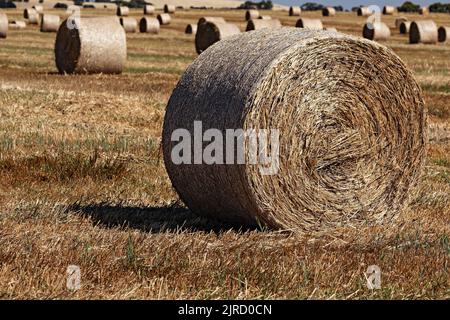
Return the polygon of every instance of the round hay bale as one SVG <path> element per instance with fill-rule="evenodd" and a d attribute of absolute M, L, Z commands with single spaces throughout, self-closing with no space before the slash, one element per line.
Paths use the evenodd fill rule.
<path fill-rule="evenodd" d="M 48 14 L 44 14 L 41 16 L 41 20 L 40 31 L 43 32 L 57 32 L 60 24 L 60 18 L 58 15 Z"/>
<path fill-rule="evenodd" d="M 145 5 L 144 8 L 144 15 L 153 15 L 155 12 L 155 7 L 152 5 Z"/>
<path fill-rule="evenodd" d="M 289 10 L 289 16 L 300 16 L 301 12 L 301 8 L 297 6 L 291 6 Z"/>
<path fill-rule="evenodd" d="M 363 32 L 363 37 L 370 40 L 386 40 L 390 38 L 391 34 L 389 27 L 384 23 L 382 22 L 376 22 L 372 23 L 367 23 L 364 25 Z"/>
<path fill-rule="evenodd" d="M 264 28 L 277 28 L 282 27 L 282 26 L 281 22 L 277 19 L 265 20 L 257 19 L 253 20 L 249 20 L 247 24 L 246 31 L 258 30 Z"/>
<path fill-rule="evenodd" d="M 396 10 L 395 7 L 391 6 L 384 6 L 383 10 L 383 14 L 386 15 L 392 15 L 394 14 Z"/>
<path fill-rule="evenodd" d="M 270 16 L 266 15 L 262 15 L 257 19 L 266 20 L 270 20 L 273 18 Z"/>
<path fill-rule="evenodd" d="M 120 23 L 117 17 L 70 17 L 61 24 L 57 34 L 55 45 L 55 60 L 59 73 L 106 73 L 108 74 L 121 73 L 125 64 L 127 55 L 126 38 L 125 32 Z"/>
<path fill-rule="evenodd" d="M 372 41 L 332 32 L 281 28 L 272 30 L 264 29 L 220 41 L 197 58 L 187 69 L 172 94 L 167 107 L 163 125 L 162 146 L 165 165 L 173 186 L 187 206 L 198 215 L 226 221 L 239 225 L 263 225 L 299 232 L 329 231 L 342 226 L 356 227 L 381 223 L 392 223 L 408 200 L 408 192 L 419 179 L 426 152 L 426 111 L 421 89 L 412 73 L 392 50 Z M 245 137 L 258 137 L 252 130 L 260 134 L 256 146 L 245 148 Z M 251 161 L 263 149 L 273 161 Z M 231 147 L 221 153 L 221 136 L 226 147 Z M 210 141 L 219 141 L 218 148 L 211 148 Z M 214 129 L 207 138 L 202 136 L 209 129 Z M 186 142 L 187 149 L 181 148 L 179 142 Z M 272 166 L 277 170 L 265 170 Z"/>
<path fill-rule="evenodd" d="M 25 8 L 23 11 L 23 16 L 25 19 L 29 19 L 30 13 L 37 13 L 37 11 L 35 9 L 31 8 Z"/>
<path fill-rule="evenodd" d="M 409 21 L 405 21 L 400 24 L 399 30 L 401 34 L 408 34 L 410 30 L 411 22 Z"/>
<path fill-rule="evenodd" d="M 185 33 L 186 34 L 193 34 L 195 35 L 197 31 L 197 24 L 189 24 L 186 26 Z"/>
<path fill-rule="evenodd" d="M 450 34 L 450 27 L 446 27 L 442 26 L 438 29 L 438 41 L 441 42 L 449 42 L 450 40 L 449 38 Z"/>
<path fill-rule="evenodd" d="M 427 15 L 429 14 L 429 10 L 428 7 L 423 7 L 419 9 L 419 14 L 422 15 Z"/>
<path fill-rule="evenodd" d="M 175 13 L 176 9 L 175 5 L 171 5 L 165 4 L 164 7 L 164 13 Z"/>
<path fill-rule="evenodd" d="M 39 14 L 36 10 L 32 9 L 29 9 L 27 12 L 27 18 L 28 24 L 39 24 L 40 19 L 40 15 Z"/>
<path fill-rule="evenodd" d="M 141 33 L 145 33 L 158 34 L 160 29 L 160 24 L 158 19 L 154 18 L 147 17 L 143 17 L 140 21 L 139 28 Z"/>
<path fill-rule="evenodd" d="M 371 14 L 371 12 L 368 7 L 360 7 L 359 9 L 358 7 L 357 14 L 359 16 L 370 16 Z"/>
<path fill-rule="evenodd" d="M 129 9 L 128 7 L 118 6 L 117 7 L 116 12 L 117 16 L 128 16 L 129 14 Z"/>
<path fill-rule="evenodd" d="M 9 23 L 9 29 L 18 30 L 27 28 L 26 27 L 26 22 L 24 21 L 18 20 L 14 20 Z"/>
<path fill-rule="evenodd" d="M 5 38 L 7 37 L 8 29 L 8 19 L 7 15 L 3 12 L 0 12 L 0 38 Z"/>
<path fill-rule="evenodd" d="M 408 18 L 404 17 L 400 17 L 396 19 L 395 22 L 395 27 L 398 29 L 400 29 L 400 26 L 402 22 L 407 22 L 408 20 Z"/>
<path fill-rule="evenodd" d="M 229 37 L 240 33 L 239 29 L 236 25 L 228 23 L 207 21 L 203 23 L 198 25 L 197 31 L 195 39 L 195 45 L 197 53 L 199 54 L 206 50 L 210 46 L 219 41 Z"/>
<path fill-rule="evenodd" d="M 170 15 L 166 13 L 162 13 L 157 15 L 157 20 L 158 20 L 160 25 L 166 25 L 170 24 L 171 20 L 171 19 Z"/>
<path fill-rule="evenodd" d="M 36 12 L 40 13 L 38 14 L 43 14 L 44 12 L 44 7 L 41 5 L 35 5 L 31 7 L 36 10 Z"/>
<path fill-rule="evenodd" d="M 411 23 L 409 33 L 410 39 L 410 43 L 413 44 L 421 43 L 426 44 L 434 44 L 438 42 L 438 30 L 437 26 L 434 21 L 430 20 L 423 20 L 421 21 L 415 21 Z"/>
<path fill-rule="evenodd" d="M 199 19 L 197 24 L 200 24 L 206 22 L 206 21 L 211 22 L 217 22 L 226 23 L 226 20 L 222 17 L 217 17 L 205 16 L 207 17 L 202 17 Z"/>
<path fill-rule="evenodd" d="M 135 18 L 131 17 L 120 17 L 120 23 L 127 34 L 128 33 L 135 33 L 137 30 L 138 26 L 137 21 Z"/>
<path fill-rule="evenodd" d="M 252 19 L 258 19 L 260 16 L 260 14 L 258 10 L 253 10 L 253 9 L 251 10 L 247 10 L 245 14 L 245 20 L 248 21 Z"/>
<path fill-rule="evenodd" d="M 336 11 L 334 7 L 326 7 L 322 9 L 322 12 L 323 16 L 327 17 L 331 16 L 335 16 L 336 15 Z"/>
<path fill-rule="evenodd" d="M 323 25 L 321 20 L 319 19 L 301 18 L 296 23 L 296 27 L 299 28 L 303 28 L 311 30 L 323 30 Z"/>

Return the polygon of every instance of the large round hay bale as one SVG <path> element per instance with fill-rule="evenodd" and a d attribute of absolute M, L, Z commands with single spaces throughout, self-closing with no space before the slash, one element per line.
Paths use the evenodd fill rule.
<path fill-rule="evenodd" d="M 394 14 L 396 10 L 395 7 L 391 6 L 384 6 L 383 10 L 383 14 L 386 15 L 392 15 Z"/>
<path fill-rule="evenodd" d="M 411 23 L 409 33 L 410 43 L 413 44 L 421 43 L 428 44 L 433 44 L 438 42 L 438 30 L 437 26 L 434 21 L 430 20 L 424 20 L 420 21 L 415 21 Z"/>
<path fill-rule="evenodd" d="M 3 12 L 0 12 L 0 38 L 5 38 L 7 37 L 8 29 L 8 19 L 7 15 Z"/>
<path fill-rule="evenodd" d="M 423 7 L 419 9 L 419 14 L 422 15 L 427 15 L 429 14 L 429 10 L 428 7 Z"/>
<path fill-rule="evenodd" d="M 129 14 L 129 8 L 127 7 L 121 6 L 117 6 L 116 12 L 117 16 L 128 16 Z"/>
<path fill-rule="evenodd" d="M 442 26 L 438 29 L 438 41 L 441 42 L 450 42 L 449 35 L 450 37 L 450 27 L 446 27 Z"/>
<path fill-rule="evenodd" d="M 226 21 L 223 17 L 219 17 L 205 16 L 206 17 L 202 17 L 199 19 L 197 24 L 199 24 L 203 23 L 207 21 L 210 22 L 217 22 L 226 23 Z"/>
<path fill-rule="evenodd" d="M 408 21 L 408 18 L 404 17 L 400 17 L 396 19 L 395 22 L 395 26 L 398 30 L 399 29 L 402 22 L 404 22 Z"/>
<path fill-rule="evenodd" d="M 277 19 L 265 20 L 257 19 L 253 20 L 249 20 L 246 27 L 246 31 L 258 30 L 264 28 L 277 28 L 282 27 L 282 26 L 281 22 Z"/>
<path fill-rule="evenodd" d="M 137 20 L 133 17 L 120 17 L 120 23 L 127 34 L 128 33 L 134 33 L 136 32 L 138 27 Z"/>
<path fill-rule="evenodd" d="M 236 25 L 228 23 L 207 21 L 198 25 L 197 31 L 195 39 L 195 45 L 197 53 L 201 53 L 209 47 L 215 43 L 219 41 L 229 37 L 240 33 L 239 29 Z"/>
<path fill-rule="evenodd" d="M 326 7 L 322 9 L 322 12 L 323 16 L 327 17 L 331 16 L 335 16 L 336 14 L 336 9 L 333 7 Z"/>
<path fill-rule="evenodd" d="M 326 231 L 343 226 L 355 228 L 364 225 L 392 222 L 407 202 L 410 188 L 418 181 L 426 152 L 426 113 L 420 87 L 406 66 L 392 50 L 375 42 L 332 32 L 279 28 L 258 30 L 220 41 L 197 58 L 187 69 L 173 92 L 167 107 L 163 127 L 162 145 L 165 165 L 173 186 L 187 206 L 198 215 L 219 219 L 242 225 L 260 225 L 300 232 Z"/>
<path fill-rule="evenodd" d="M 164 13 L 173 13 L 171 14 L 175 13 L 176 9 L 175 5 L 173 5 L 165 4 L 164 7 Z"/>
<path fill-rule="evenodd" d="M 153 15 L 155 12 L 155 7 L 152 5 L 145 5 L 144 8 L 144 15 Z"/>
<path fill-rule="evenodd" d="M 313 30 L 323 30 L 323 25 L 321 20 L 319 19 L 301 18 L 296 23 L 296 27 L 299 28 L 303 28 Z"/>
<path fill-rule="evenodd" d="M 185 29 L 185 34 L 193 34 L 195 35 L 197 31 L 197 24 L 188 24 Z"/>
<path fill-rule="evenodd" d="M 170 15 L 166 13 L 162 13 L 157 15 L 157 20 L 158 20 L 160 25 L 166 25 L 170 24 L 171 20 L 171 19 Z"/>
<path fill-rule="evenodd" d="M 57 32 L 60 24 L 60 18 L 58 15 L 48 14 L 43 14 L 41 17 L 40 31 L 43 32 Z"/>
<path fill-rule="evenodd" d="M 26 22 L 21 20 L 14 20 L 9 23 L 9 29 L 18 30 L 25 29 L 26 27 Z"/>
<path fill-rule="evenodd" d="M 410 21 L 405 21 L 400 24 L 399 30 L 401 34 L 408 34 L 410 30 L 410 27 L 412 22 Z"/>
<path fill-rule="evenodd" d="M 359 9 L 358 7 L 357 14 L 359 16 L 370 16 L 371 14 L 371 12 L 369 8 L 367 7 L 360 7 Z"/>
<path fill-rule="evenodd" d="M 245 14 L 245 20 L 248 21 L 252 19 L 258 19 L 260 16 L 260 14 L 258 10 L 250 9 L 252 10 L 247 10 Z"/>
<path fill-rule="evenodd" d="M 118 17 L 70 17 L 61 24 L 57 34 L 55 45 L 55 59 L 57 68 L 60 73 L 121 73 L 125 64 L 127 55 L 126 38 L 125 32 L 120 23 Z"/>
<path fill-rule="evenodd" d="M 301 8 L 297 6 L 291 6 L 289 10 L 289 16 L 300 16 L 301 12 Z"/>
<path fill-rule="evenodd" d="M 372 23 L 367 23 L 364 25 L 363 32 L 363 37 L 370 40 L 386 40 L 390 38 L 391 34 L 389 27 L 384 23 L 382 22 L 376 22 Z"/>
<path fill-rule="evenodd" d="M 147 17 L 143 17 L 140 21 L 139 28 L 141 33 L 145 33 L 158 34 L 160 29 L 160 24 L 158 19 L 154 18 Z"/>

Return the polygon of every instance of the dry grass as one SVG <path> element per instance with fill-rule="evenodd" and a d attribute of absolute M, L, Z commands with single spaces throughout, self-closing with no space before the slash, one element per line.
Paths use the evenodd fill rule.
<path fill-rule="evenodd" d="M 162 163 L 159 145 L 165 106 L 172 90 L 187 65 L 196 57 L 193 36 L 185 35 L 183 28 L 211 11 L 178 12 L 170 25 L 162 27 L 160 35 L 132 34 L 127 35 L 128 61 L 122 75 L 79 75 L 63 77 L 57 74 L 53 59 L 54 34 L 38 33 L 38 26 L 29 26 L 24 30 L 10 30 L 7 39 L 0 39 L 0 298 L 341 298 L 362 299 L 449 298 L 450 214 L 450 44 L 408 46 L 408 38 L 395 31 L 386 44 L 395 50 L 413 71 L 424 90 L 430 117 L 430 144 L 426 169 L 410 206 L 394 226 L 358 230 L 344 229 L 337 235 L 320 237 L 298 236 L 261 230 L 232 230 L 215 222 L 195 217 L 181 205 L 171 186 Z M 365 18 L 349 15 L 323 18 L 324 27 L 334 26 L 344 32 L 359 35 Z M 82 288 L 74 293 L 66 289 L 66 269 L 69 264 L 79 264 L 82 274 Z M 372 263 L 380 266 L 382 273 L 382 289 L 372 291 L 366 288 L 364 272 Z M 214 13 L 245 30 L 244 12 L 219 11 Z M 285 13 L 274 13 L 283 24 L 294 25 L 298 17 L 290 17 Z M 450 25 L 449 15 L 430 15 L 440 25 Z M 22 12 L 8 10 L 10 19 L 20 19 Z M 396 15 L 383 18 L 392 28 Z M 321 12 L 304 14 L 311 18 L 321 18 Z M 130 16 L 139 17 L 142 10 L 131 10 Z"/>

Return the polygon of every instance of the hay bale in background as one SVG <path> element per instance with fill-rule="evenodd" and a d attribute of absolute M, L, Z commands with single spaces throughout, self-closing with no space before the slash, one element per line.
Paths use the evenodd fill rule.
<path fill-rule="evenodd" d="M 270 16 L 266 15 L 262 15 L 257 19 L 266 20 L 270 20 L 273 18 Z"/>
<path fill-rule="evenodd" d="M 40 19 L 40 15 L 39 14 L 36 10 L 32 9 L 25 9 L 24 12 L 24 18 L 26 14 L 28 24 L 38 24 Z"/>
<path fill-rule="evenodd" d="M 128 16 L 129 14 L 129 9 L 128 7 L 118 6 L 117 7 L 116 12 L 117 16 Z"/>
<path fill-rule="evenodd" d="M 226 23 L 226 20 L 222 17 L 217 17 L 205 16 L 207 17 L 202 17 L 199 19 L 197 24 L 200 24 L 206 22 L 206 21 L 211 22 L 217 22 Z"/>
<path fill-rule="evenodd" d="M 297 6 L 291 6 L 289 10 L 289 16 L 300 16 L 301 12 L 301 8 Z"/>
<path fill-rule="evenodd" d="M 405 21 L 400 24 L 399 30 L 401 34 L 408 34 L 410 30 L 411 22 L 409 21 Z"/>
<path fill-rule="evenodd" d="M 248 21 L 252 19 L 258 19 L 260 16 L 260 14 L 258 10 L 256 10 L 250 9 L 252 10 L 247 10 L 245 14 L 245 20 Z"/>
<path fill-rule="evenodd" d="M 215 43 L 219 41 L 229 37 L 240 33 L 239 29 L 236 25 L 222 22 L 217 22 L 207 21 L 198 25 L 197 31 L 195 39 L 195 45 L 197 53 L 199 54 Z"/>
<path fill-rule="evenodd" d="M 14 20 L 9 23 L 9 29 L 16 30 L 25 29 L 26 27 L 26 22 L 21 20 Z"/>
<path fill-rule="evenodd" d="M 155 7 L 152 5 L 145 5 L 144 8 L 144 15 L 153 15 L 155 12 Z"/>
<path fill-rule="evenodd" d="M 430 20 L 423 20 L 421 21 L 415 21 L 411 23 L 409 33 L 410 39 L 410 43 L 413 44 L 421 43 L 428 44 L 434 44 L 438 42 L 438 30 L 437 26 L 434 21 Z"/>
<path fill-rule="evenodd" d="M 395 7 L 391 6 L 384 6 L 383 10 L 383 14 L 386 15 L 392 15 L 394 14 L 396 10 Z"/>
<path fill-rule="evenodd" d="M 427 15 L 429 14 L 429 10 L 428 7 L 423 7 L 419 9 L 419 14 L 422 15 Z"/>
<path fill-rule="evenodd" d="M 442 26 L 438 29 L 438 41 L 441 42 L 450 42 L 449 35 L 450 37 L 450 27 L 446 27 Z"/>
<path fill-rule="evenodd" d="M 363 37 L 370 40 L 386 40 L 390 38 L 391 34 L 389 27 L 384 23 L 382 22 L 375 22 L 373 23 L 366 23 L 363 28 Z"/>
<path fill-rule="evenodd" d="M 254 19 L 250 20 L 249 20 L 246 27 L 246 31 L 259 30 L 259 29 L 268 28 L 277 28 L 282 27 L 282 26 L 281 22 L 277 19 L 264 20 L 258 19 L 252 20 Z"/>
<path fill-rule="evenodd" d="M 333 16 L 337 15 L 336 14 L 336 11 L 334 7 L 326 7 L 322 9 L 322 15 L 326 17 Z"/>
<path fill-rule="evenodd" d="M 127 34 L 128 33 L 135 33 L 137 30 L 138 24 L 137 26 L 137 21 L 135 18 L 131 17 L 120 17 L 120 23 Z"/>
<path fill-rule="evenodd" d="M 395 22 L 395 26 L 398 30 L 399 29 L 402 22 L 405 22 L 409 20 L 405 17 L 400 17 L 396 19 Z"/>
<path fill-rule="evenodd" d="M 188 24 L 185 29 L 185 34 L 193 34 L 195 35 L 197 31 L 197 24 Z"/>
<path fill-rule="evenodd" d="M 160 24 L 158 19 L 156 18 L 144 17 L 140 20 L 139 27 L 141 33 L 145 33 L 158 34 L 160 29 Z"/>
<path fill-rule="evenodd" d="M 296 27 L 299 28 L 303 28 L 313 30 L 323 30 L 323 25 L 321 20 L 319 19 L 301 18 L 296 23 Z"/>
<path fill-rule="evenodd" d="M 55 60 L 59 73 L 121 73 L 124 67 L 126 60 L 127 52 L 125 31 L 120 24 L 118 17 L 70 17 L 61 24 L 57 34 L 55 45 Z"/>
<path fill-rule="evenodd" d="M 371 14 L 371 12 L 368 7 L 360 7 L 359 9 L 358 7 L 357 14 L 359 16 L 370 16 Z"/>
<path fill-rule="evenodd" d="M 3 12 L 0 12 L 0 38 L 5 38 L 7 37 L 8 29 L 8 19 L 7 15 Z"/>
<path fill-rule="evenodd" d="M 44 7 L 41 5 L 33 5 L 32 8 L 36 10 L 36 12 L 40 13 L 38 14 L 43 14 L 44 12 Z"/>
<path fill-rule="evenodd" d="M 160 25 L 166 25 L 170 24 L 171 20 L 171 19 L 170 15 L 166 13 L 162 13 L 157 15 L 157 20 L 158 20 Z"/>
<path fill-rule="evenodd" d="M 66 10 L 66 12 L 65 10 L 66 15 L 79 14 L 81 10 L 81 7 L 76 5 L 69 5 Z"/>
<path fill-rule="evenodd" d="M 422 92 L 413 75 L 393 51 L 375 42 L 332 32 L 301 30 L 293 28 L 280 28 L 272 30 L 263 29 L 221 41 L 199 56 L 187 69 L 172 94 L 167 107 L 163 127 L 162 145 L 165 165 L 173 186 L 185 204 L 198 215 L 224 220 L 239 225 L 260 225 L 300 232 L 326 231 L 345 226 L 357 227 L 381 223 L 391 224 L 408 201 L 408 191 L 419 179 L 426 152 L 426 114 Z M 202 133 L 211 128 L 224 133 L 226 129 L 267 130 L 276 136 L 274 129 L 279 130 L 279 144 L 268 136 L 267 150 L 279 149 L 279 156 L 273 158 L 278 169 L 277 174 L 265 175 L 260 170 L 267 166 L 249 164 L 250 151 L 244 147 L 245 164 L 174 164 L 172 154 L 178 143 L 171 137 L 176 129 L 186 129 L 190 139 L 194 140 L 194 120 L 202 123 Z M 354 72 L 355 64 L 366 66 Z"/>
<path fill-rule="evenodd" d="M 173 5 L 171 5 L 165 4 L 164 7 L 164 13 L 175 13 L 176 9 L 177 8 Z"/>
<path fill-rule="evenodd" d="M 60 18 L 58 15 L 48 14 L 43 14 L 41 17 L 40 31 L 43 32 L 57 32 L 60 24 Z"/>

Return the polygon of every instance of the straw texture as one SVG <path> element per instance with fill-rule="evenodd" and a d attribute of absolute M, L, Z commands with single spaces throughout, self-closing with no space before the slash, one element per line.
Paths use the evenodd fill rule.
<path fill-rule="evenodd" d="M 195 44 L 197 53 L 201 53 L 209 47 L 215 43 L 219 41 L 229 37 L 240 33 L 239 29 L 236 25 L 228 23 L 207 21 L 204 23 L 198 24 L 198 27 L 195 40 Z"/>
<path fill-rule="evenodd" d="M 357 15 L 360 16 L 370 16 L 371 14 L 371 12 L 368 7 L 360 7 L 357 11 Z"/>
<path fill-rule="evenodd" d="M 188 34 L 193 34 L 195 35 L 197 31 L 197 24 L 188 24 L 185 29 L 185 33 Z"/>
<path fill-rule="evenodd" d="M 267 20 L 258 19 L 254 20 L 253 19 L 248 21 L 247 25 L 246 30 L 247 31 L 257 30 L 265 28 L 278 28 L 282 26 L 281 22 L 277 19 L 273 19 Z"/>
<path fill-rule="evenodd" d="M 300 30 L 295 28 L 281 28 L 272 30 L 264 29 L 243 34 L 219 42 L 197 58 L 188 68 L 175 88 L 167 106 L 163 128 L 162 146 L 166 169 L 174 187 L 186 205 L 199 215 L 221 219 L 240 225 L 253 225 L 260 224 L 300 232 L 326 231 L 343 225 L 357 228 L 361 225 L 393 222 L 408 199 L 408 191 L 417 181 L 424 161 L 426 140 L 426 120 L 425 107 L 420 88 L 405 65 L 390 49 L 368 40 L 325 31 Z M 174 130 L 184 128 L 193 136 L 193 121 L 202 121 L 202 132 L 212 127 L 222 132 L 226 129 L 279 129 L 279 173 L 274 175 L 261 175 L 259 165 L 225 164 L 174 164 L 170 155 L 177 142 L 170 141 Z M 268 150 L 275 146 L 269 143 Z"/>
<path fill-rule="evenodd" d="M 60 24 L 60 18 L 58 15 L 48 14 L 44 14 L 41 16 L 41 20 L 40 31 L 43 32 L 57 32 Z"/>
<path fill-rule="evenodd" d="M 332 32 L 338 32 L 338 30 L 336 28 L 332 27 L 326 27 L 328 28 L 324 28 L 324 30 Z"/>
<path fill-rule="evenodd" d="M 322 9 L 322 12 L 323 16 L 327 17 L 331 16 L 335 16 L 336 15 L 336 11 L 334 7 L 326 7 Z"/>
<path fill-rule="evenodd" d="M 450 42 L 449 35 L 450 37 L 450 27 L 446 27 L 442 26 L 438 29 L 438 41 L 441 42 Z"/>
<path fill-rule="evenodd" d="M 258 19 L 260 16 L 260 14 L 258 10 L 247 10 L 245 14 L 245 20 L 248 21 L 252 19 Z"/>
<path fill-rule="evenodd" d="M 301 18 L 296 23 L 296 27 L 299 28 L 303 28 L 313 30 L 323 30 L 323 25 L 321 20 L 319 19 Z"/>
<path fill-rule="evenodd" d="M 155 7 L 152 5 L 145 5 L 144 8 L 144 15 L 153 15 L 155 12 Z"/>
<path fill-rule="evenodd" d="M 157 14 L 157 20 L 158 20 L 160 25 L 166 25 L 170 24 L 171 20 L 171 16 L 167 13 Z"/>
<path fill-rule="evenodd" d="M 117 16 L 128 16 L 129 14 L 129 9 L 128 7 L 118 6 L 117 7 L 116 12 Z"/>
<path fill-rule="evenodd" d="M 401 34 L 408 34 L 410 30 L 410 27 L 412 22 L 408 21 L 406 21 L 401 23 L 399 29 Z"/>
<path fill-rule="evenodd" d="M 289 16 L 300 16 L 301 12 L 301 8 L 297 6 L 291 6 L 289 10 Z"/>
<path fill-rule="evenodd" d="M 139 28 L 141 33 L 145 33 L 158 34 L 160 29 L 160 24 L 157 18 L 143 17 L 140 21 Z"/>
<path fill-rule="evenodd" d="M 174 5 L 170 5 L 166 4 L 164 6 L 164 13 L 175 13 L 176 9 Z"/>
<path fill-rule="evenodd" d="M 5 38 L 7 37 L 8 29 L 8 19 L 7 15 L 3 12 L 0 12 L 0 38 Z"/>
<path fill-rule="evenodd" d="M 391 6 L 384 6 L 383 10 L 383 14 L 386 15 L 392 15 L 394 14 L 396 10 L 395 7 Z"/>
<path fill-rule="evenodd" d="M 219 17 L 205 16 L 207 17 L 202 17 L 198 20 L 198 24 L 199 24 L 203 23 L 207 21 L 212 22 L 217 22 L 226 23 L 226 21 L 223 17 Z"/>
<path fill-rule="evenodd" d="M 389 27 L 384 23 L 382 22 L 375 22 L 373 23 L 366 23 L 363 28 L 363 37 L 370 40 L 386 40 L 390 38 L 391 34 Z"/>
<path fill-rule="evenodd" d="M 120 23 L 127 34 L 128 33 L 134 33 L 136 32 L 138 27 L 137 20 L 133 17 L 120 17 Z"/>
<path fill-rule="evenodd" d="M 428 44 L 434 44 L 438 42 L 438 30 L 437 26 L 434 21 L 430 20 L 423 20 L 421 21 L 415 21 L 411 23 L 409 33 L 410 39 L 410 43 L 413 44 L 421 43 Z"/>
<path fill-rule="evenodd" d="M 61 24 L 57 34 L 55 45 L 55 60 L 59 73 L 121 73 L 125 64 L 127 52 L 126 45 L 126 35 L 117 17 L 78 17 L 74 18 L 69 18 Z"/>

